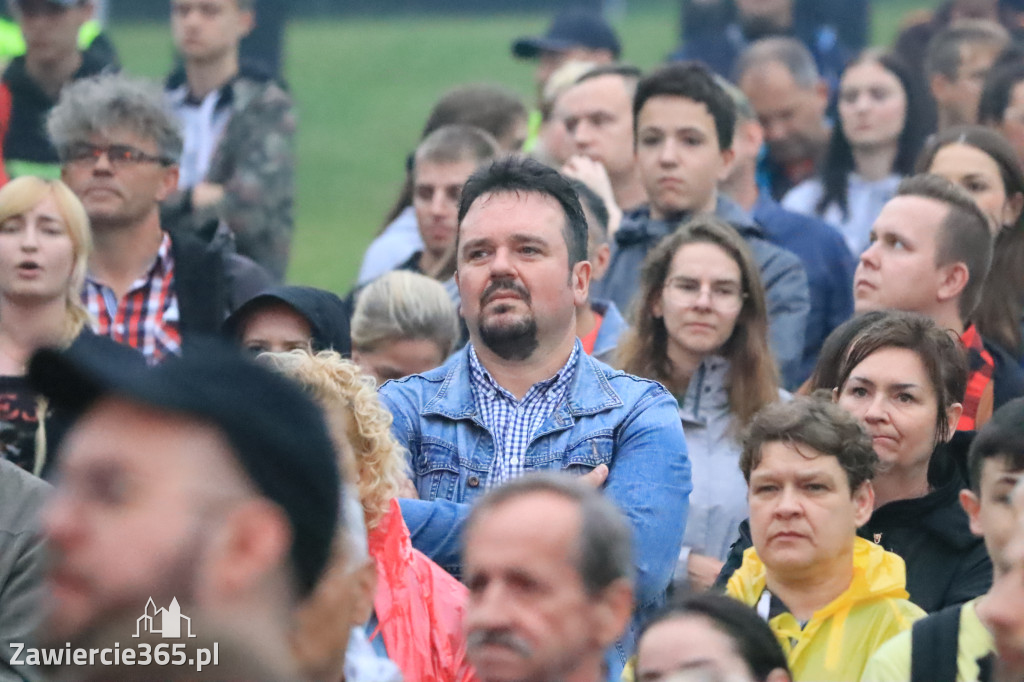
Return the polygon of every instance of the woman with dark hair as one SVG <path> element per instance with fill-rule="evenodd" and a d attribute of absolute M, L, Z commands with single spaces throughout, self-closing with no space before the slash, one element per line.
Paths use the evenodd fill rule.
<path fill-rule="evenodd" d="M 736 435 L 760 408 L 779 398 L 778 375 L 768 346 L 765 296 L 756 265 L 744 240 L 730 226 L 711 216 L 698 216 L 666 238 L 648 255 L 641 272 L 641 287 L 633 314 L 633 328 L 620 338 L 617 366 L 632 374 L 659 381 L 677 396 L 691 462 L 694 487 L 676 578 L 695 589 L 710 588 L 735 537 L 738 524 L 747 516 L 746 485 L 738 466 L 740 450 Z"/>
<path fill-rule="evenodd" d="M 634 680 L 638 682 L 655 682 L 673 679 L 676 673 L 684 672 L 702 675 L 694 678 L 714 682 L 789 682 L 791 677 L 786 657 L 770 627 L 755 611 L 739 601 L 725 596 L 707 594 L 691 596 L 672 606 L 645 625 L 638 640 Z"/>
<path fill-rule="evenodd" d="M 838 96 L 838 115 L 820 175 L 796 186 L 783 199 L 783 207 L 803 214 L 820 217 L 840 230 L 853 254 L 859 254 L 867 248 L 872 224 L 883 206 L 893 195 L 901 178 L 912 173 L 914 162 L 924 140 L 925 132 L 921 124 L 922 96 L 907 67 L 895 56 L 868 49 L 848 64 L 840 80 Z"/>
<path fill-rule="evenodd" d="M 870 435 L 881 464 L 872 484 L 875 491 L 875 507 L 871 517 L 858 533 L 905 559 L 910 600 L 928 612 L 966 601 L 986 592 L 991 583 L 991 564 L 981 538 L 974 535 L 959 501 L 959 493 L 966 485 L 966 435 L 954 434 L 967 381 L 966 357 L 955 337 L 921 314 L 889 311 L 861 327 L 838 354 L 822 355 L 819 362 L 835 362 L 836 369 L 815 372 L 820 383 L 810 385 L 810 390 L 829 390 L 837 404 L 857 416 Z M 718 584 L 740 563 L 742 550 L 750 546 L 749 531 L 745 526 Z M 833 333 L 847 335 L 854 321 Z"/>
<path fill-rule="evenodd" d="M 995 238 L 993 258 L 980 301 L 971 318 L 984 339 L 993 342 L 1019 360 L 1024 356 L 1024 343 L 1022 339 L 1022 321 L 1024 317 L 1024 199 L 1024 171 L 1013 149 L 1004 137 L 994 130 L 978 126 L 963 126 L 949 129 L 937 134 L 918 159 L 917 170 L 943 176 L 968 191 L 988 218 Z"/>

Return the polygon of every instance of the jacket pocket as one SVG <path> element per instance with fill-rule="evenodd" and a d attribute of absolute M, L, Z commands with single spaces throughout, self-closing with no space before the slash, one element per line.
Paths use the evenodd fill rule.
<path fill-rule="evenodd" d="M 457 453 L 454 446 L 446 442 L 425 437 L 421 443 L 420 455 L 414 463 L 414 471 L 416 478 L 416 486 L 421 499 L 428 500 L 439 499 L 459 501 L 456 497 L 460 472 Z"/>
<path fill-rule="evenodd" d="M 588 438 L 570 447 L 564 454 L 562 461 L 562 470 L 569 473 L 583 475 L 601 464 L 605 464 L 611 467 L 614 451 L 614 441 L 611 435 L 601 435 Z"/>

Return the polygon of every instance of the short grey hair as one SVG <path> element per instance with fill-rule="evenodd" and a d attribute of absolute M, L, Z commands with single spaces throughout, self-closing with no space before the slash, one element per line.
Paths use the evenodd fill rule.
<path fill-rule="evenodd" d="M 798 86 L 805 89 L 813 88 L 820 82 L 821 76 L 814 58 L 808 48 L 801 42 L 793 38 L 776 37 L 759 40 L 750 45 L 741 55 L 736 64 L 733 82 L 738 83 L 747 72 L 757 67 L 770 63 L 779 63 L 789 71 Z"/>
<path fill-rule="evenodd" d="M 75 143 L 88 141 L 90 137 L 107 135 L 115 131 L 128 131 L 156 143 L 161 157 L 176 164 L 182 152 L 183 140 L 179 122 L 167 105 L 162 91 L 154 82 L 118 74 L 102 74 L 95 77 L 75 81 L 64 88 L 57 103 L 47 117 L 46 128 L 52 142 L 63 158 L 68 146 Z"/>
<path fill-rule="evenodd" d="M 577 566 L 584 588 L 590 596 L 597 595 L 616 580 L 625 579 L 632 585 L 634 576 L 631 535 L 631 529 L 619 508 L 591 486 L 568 474 L 555 472 L 537 472 L 525 475 L 490 491 L 474 505 L 465 526 L 463 537 L 467 537 L 469 531 L 482 516 L 511 501 L 536 493 L 549 493 L 576 503 L 579 509 L 581 524 L 577 555 Z"/>

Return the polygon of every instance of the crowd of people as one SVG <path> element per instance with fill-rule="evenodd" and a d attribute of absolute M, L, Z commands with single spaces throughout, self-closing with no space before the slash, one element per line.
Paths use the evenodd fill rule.
<path fill-rule="evenodd" d="M 287 87 L 239 55 L 259 11 L 259 0 L 169 0 L 179 65 L 162 86 L 121 73 L 115 49 L 93 20 L 93 0 L 10 0 L 23 40 L 0 81 L 4 168 L 0 217 L 0 680 L 289 680 L 367 682 L 534 682 L 1024 680 L 1024 4 L 1018 0 L 954 0 L 906 18 L 894 46 L 867 47 L 868 0 L 685 0 L 683 42 L 648 72 L 625 62 L 619 37 L 599 13 L 564 10 L 543 34 L 512 40 L 511 56 L 536 63 L 537 102 L 527 103 L 501 84 L 453 84 L 431 110 L 351 292 L 332 292 L 285 282 L 291 237 L 295 120 Z"/>

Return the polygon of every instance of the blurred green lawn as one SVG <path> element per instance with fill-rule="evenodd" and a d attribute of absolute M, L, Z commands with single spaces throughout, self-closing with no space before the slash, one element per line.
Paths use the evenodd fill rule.
<path fill-rule="evenodd" d="M 461 83 L 491 81 L 503 84 L 532 97 L 532 65 L 512 60 L 508 44 L 515 36 L 542 33 L 550 17 L 539 14 L 481 17 L 403 17 L 306 20 L 291 22 L 288 34 L 287 77 L 299 110 L 297 225 L 288 280 L 345 293 L 355 277 L 364 249 L 373 238 L 403 179 L 405 157 L 412 150 L 430 106 L 446 89 Z M 625 48 L 625 58 L 645 69 L 658 63 L 677 43 L 678 0 L 631 0 L 627 17 L 617 23 Z M 167 25 L 130 23 L 112 26 L 111 33 L 129 72 L 161 79 L 170 67 L 172 48 Z M 906 11 L 936 4 L 925 0 L 875 0 L 875 43 L 889 45 Z"/>

